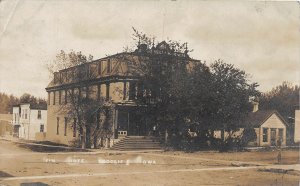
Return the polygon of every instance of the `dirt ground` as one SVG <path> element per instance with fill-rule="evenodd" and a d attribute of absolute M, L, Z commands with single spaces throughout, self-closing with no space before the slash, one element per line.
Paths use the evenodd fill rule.
<path fill-rule="evenodd" d="M 299 185 L 299 171 L 286 171 L 282 173 L 259 171 L 277 163 L 277 151 L 257 152 L 239 152 L 229 153 L 207 152 L 186 153 L 180 152 L 152 152 L 146 153 L 134 152 L 130 153 L 118 152 L 105 152 L 99 151 L 99 153 L 92 152 L 65 152 L 47 153 L 35 152 L 30 149 L 21 147 L 11 142 L 0 140 L 0 185 L 25 185 L 29 183 L 40 183 L 38 185 L 295 185 Z M 282 153 L 282 166 L 290 164 L 299 164 L 299 150 L 284 150 Z M 233 166 L 233 163 L 249 163 L 245 167 Z"/>

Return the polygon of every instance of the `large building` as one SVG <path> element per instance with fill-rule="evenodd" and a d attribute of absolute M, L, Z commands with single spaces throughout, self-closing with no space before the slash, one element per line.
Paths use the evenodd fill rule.
<path fill-rule="evenodd" d="M 88 97 L 97 100 L 104 98 L 110 102 L 111 111 L 105 116 L 108 121 L 112 131 L 111 138 L 115 140 L 119 136 L 125 136 L 129 135 L 136 136 L 143 136 L 148 135 L 153 126 L 152 122 L 142 115 L 137 113 L 137 109 L 143 109 L 144 106 L 136 103 L 136 100 L 145 93 L 139 80 L 139 76 L 135 67 L 142 64 L 149 54 L 162 55 L 166 56 L 171 55 L 176 57 L 176 59 L 188 61 L 187 64 L 191 61 L 198 61 L 192 59 L 184 52 L 182 53 L 173 51 L 166 42 L 162 42 L 150 49 L 144 44 L 139 45 L 137 51 L 126 53 L 120 53 L 80 65 L 64 69 L 54 73 L 54 78 L 47 87 L 46 90 L 48 93 L 48 113 L 47 140 L 70 145 L 74 143 L 80 135 L 76 129 L 76 118 L 70 118 L 67 111 L 63 109 L 64 105 L 70 104 L 70 96 L 76 93 L 83 97 Z M 82 73 L 81 79 L 77 76 L 74 80 L 74 73 Z"/>
<path fill-rule="evenodd" d="M 14 127 L 14 136 L 18 137 L 22 139 L 31 140 L 36 140 L 40 141 L 45 140 L 46 136 L 47 124 L 47 109 L 46 105 L 38 104 L 22 103 L 24 104 L 16 105 L 13 108 L 13 112 L 12 123 Z"/>

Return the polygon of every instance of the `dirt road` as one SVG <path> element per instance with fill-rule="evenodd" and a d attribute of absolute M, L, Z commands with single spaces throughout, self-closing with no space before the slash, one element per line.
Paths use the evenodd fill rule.
<path fill-rule="evenodd" d="M 206 152 L 189 153 L 177 152 L 155 152 L 147 153 L 133 152 L 129 153 L 119 152 L 58 152 L 52 153 L 34 152 L 28 149 L 22 148 L 11 142 L 0 140 L 0 185 L 19 185 L 23 183 L 40 183 L 40 185 L 129 185 L 277 185 L 299 185 L 299 176 L 296 171 L 287 171 L 283 173 L 277 173 L 264 171 L 264 168 L 273 168 L 270 166 L 277 166 L 274 159 L 275 153 L 263 152 L 228 153 Z M 283 163 L 293 165 L 280 165 L 281 167 L 285 166 L 286 170 L 295 167 L 295 163 L 299 162 L 299 151 L 285 151 L 283 154 Z"/>

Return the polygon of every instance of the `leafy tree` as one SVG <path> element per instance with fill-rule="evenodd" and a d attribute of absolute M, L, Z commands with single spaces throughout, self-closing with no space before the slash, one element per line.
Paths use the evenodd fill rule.
<path fill-rule="evenodd" d="M 147 107 L 151 114 L 154 118 L 161 132 L 166 131 L 177 140 L 180 135 L 184 141 L 186 132 L 189 128 L 195 130 L 199 134 L 199 137 L 213 138 L 212 132 L 215 130 L 228 131 L 232 134 L 236 130 L 247 114 L 252 109 L 248 98 L 258 96 L 259 92 L 255 89 L 259 84 L 249 82 L 249 76 L 243 71 L 231 65 L 219 60 L 208 66 L 200 61 L 196 61 L 191 59 L 188 54 L 191 50 L 187 49 L 187 44 L 174 41 L 164 41 L 155 46 L 152 39 L 134 29 L 136 39 L 138 48 L 134 53 L 143 62 L 138 65 L 134 62 L 132 68 L 140 78 L 140 80 L 148 92 L 151 92 L 151 96 L 146 97 L 155 100 Z M 221 140 L 221 146 L 228 146 L 228 142 L 233 139 L 230 136 Z M 160 47 L 159 45 L 163 46 L 160 52 L 156 52 L 156 49 Z M 127 61 L 135 61 L 133 59 Z"/>
<path fill-rule="evenodd" d="M 42 98 L 38 98 L 28 93 L 24 93 L 20 98 L 20 103 L 30 103 L 32 105 L 43 105 L 46 109 L 47 104 L 46 100 Z"/>
<path fill-rule="evenodd" d="M 211 130 L 221 130 L 222 135 L 222 139 L 220 142 L 222 149 L 225 150 L 231 148 L 232 142 L 232 136 L 237 129 L 239 129 L 239 124 L 244 122 L 244 120 L 248 113 L 251 112 L 251 104 L 249 100 L 252 97 L 256 97 L 260 94 L 255 88 L 259 85 L 256 83 L 249 83 L 248 75 L 243 71 L 237 68 L 230 64 L 227 64 L 220 60 L 216 60 L 211 66 L 212 82 L 211 81 L 210 93 L 212 96 L 211 102 L 209 107 L 210 117 L 209 125 Z M 228 132 L 227 138 L 224 134 L 224 132 Z"/>
<path fill-rule="evenodd" d="M 6 114 L 8 113 L 12 113 L 12 106 L 17 104 L 19 103 L 19 99 L 13 95 L 9 95 L 4 93 L 0 93 L 0 105 L 1 105 L 0 109 L 0 113 Z"/>
<path fill-rule="evenodd" d="M 294 118 L 295 114 L 295 106 L 299 105 L 299 95 L 300 87 L 296 85 L 292 85 L 291 83 L 285 81 L 282 84 L 277 86 L 270 91 L 267 92 L 262 94 L 259 99 L 259 105 L 260 109 L 267 109 L 276 110 L 283 116 L 286 121 L 289 121 L 290 118 Z"/>
<path fill-rule="evenodd" d="M 133 28 L 134 33 L 133 37 L 137 44 L 136 43 L 138 49 L 123 57 L 123 55 L 121 60 L 130 61 L 129 68 L 132 74 L 139 77 L 139 82 L 142 86 L 142 92 L 138 98 L 137 103 L 146 104 L 147 106 L 147 113 L 143 115 L 152 116 L 153 122 L 158 128 L 159 133 L 163 134 L 164 132 L 167 140 L 167 135 L 179 130 L 185 116 L 185 111 L 187 108 L 185 105 L 185 98 L 187 89 L 186 84 L 188 82 L 187 77 L 188 72 L 187 67 L 189 63 L 192 59 L 187 55 L 189 51 L 186 43 L 182 44 L 179 42 L 170 40 L 161 42 L 157 44 L 154 43 L 154 38 L 151 38 Z"/>
<path fill-rule="evenodd" d="M 259 99 L 259 106 L 261 110 L 277 110 L 289 124 L 287 127 L 287 142 L 289 143 L 293 143 L 294 128 L 295 116 L 295 106 L 299 106 L 299 95 L 300 87 L 296 85 L 292 85 L 291 83 L 285 81 L 282 84 L 277 86 L 270 91 L 267 92 L 261 95 Z"/>
<path fill-rule="evenodd" d="M 1 105 L 0 109 L 0 113 L 12 113 L 12 110 L 13 106 L 22 103 L 29 103 L 35 105 L 37 104 L 46 106 L 47 105 L 46 100 L 42 98 L 38 98 L 34 96 L 27 93 L 25 93 L 19 98 L 13 95 L 8 95 L 4 93 L 0 93 L 0 103 Z"/>

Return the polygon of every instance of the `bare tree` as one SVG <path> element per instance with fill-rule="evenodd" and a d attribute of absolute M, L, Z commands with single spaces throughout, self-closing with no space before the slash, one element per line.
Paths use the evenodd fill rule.
<path fill-rule="evenodd" d="M 90 148 L 92 143 L 93 143 L 95 149 L 99 138 L 103 138 L 111 135 L 111 131 L 107 121 L 111 106 L 111 102 L 110 101 L 99 96 L 95 97 L 90 96 L 94 94 L 93 90 L 89 86 L 89 81 L 94 79 L 97 77 L 95 69 L 90 68 L 89 64 L 93 58 L 90 54 L 88 58 L 80 52 L 75 52 L 73 51 L 67 54 L 63 51 L 61 51 L 53 62 L 48 65 L 49 72 L 54 74 L 53 83 L 57 85 L 74 85 L 60 91 L 64 91 L 65 97 L 62 104 L 59 105 L 58 113 L 63 114 L 68 118 L 73 120 L 73 125 L 70 127 L 79 132 L 79 143 L 81 144 L 81 148 Z"/>

